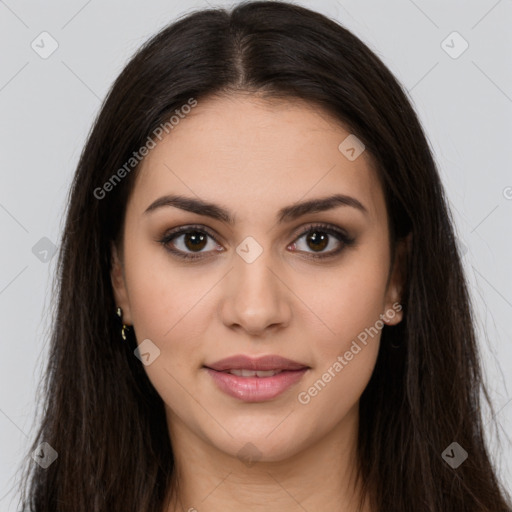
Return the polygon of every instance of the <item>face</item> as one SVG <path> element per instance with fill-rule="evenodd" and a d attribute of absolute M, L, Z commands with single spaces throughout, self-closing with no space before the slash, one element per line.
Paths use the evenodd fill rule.
<path fill-rule="evenodd" d="M 202 102 L 150 151 L 138 170 L 135 187 L 127 205 L 122 248 L 113 247 L 112 281 L 117 305 L 123 308 L 123 323 L 133 326 L 138 344 L 148 353 L 145 371 L 164 403 L 173 447 L 187 437 L 226 456 L 243 457 L 243 450 L 255 451 L 247 456 L 269 461 L 284 460 L 326 438 L 348 432 L 356 426 L 358 401 L 374 369 L 383 324 L 393 325 L 401 321 L 399 266 L 391 266 L 389 231 L 384 196 L 367 151 L 357 156 L 338 147 L 350 133 L 327 114 L 301 101 L 269 103 L 255 97 L 232 96 L 228 98 L 211 98 Z M 229 373 L 211 368 L 225 358 L 242 355 L 254 359 L 274 355 L 298 363 L 292 368 L 275 358 L 266 367 L 257 361 L 227 362 L 227 370 L 235 368 L 281 370 L 277 375 Z M 337 195 L 338 199 L 313 208 L 311 202 Z M 164 196 L 180 196 L 183 201 L 159 201 Z M 216 206 L 198 207 L 197 200 Z"/>

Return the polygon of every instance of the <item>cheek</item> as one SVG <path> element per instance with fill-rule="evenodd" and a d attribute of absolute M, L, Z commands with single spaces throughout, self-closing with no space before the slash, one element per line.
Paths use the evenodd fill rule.
<path fill-rule="evenodd" d="M 207 301 L 205 295 L 215 281 L 212 277 L 205 273 L 201 276 L 171 264 L 164 250 L 158 250 L 139 251 L 126 268 L 126 279 L 129 285 L 130 306 L 138 344 L 148 339 L 161 351 L 152 363 L 143 367 L 154 387 L 167 405 L 183 413 L 187 411 L 191 414 L 194 409 L 194 402 L 183 388 L 189 389 L 190 376 L 196 366 L 200 366 L 200 354 L 203 347 L 205 326 L 211 321 L 207 314 Z"/>
<path fill-rule="evenodd" d="M 182 339 L 181 333 L 187 332 L 188 346 L 193 348 L 194 332 L 198 331 L 198 320 L 204 317 L 204 297 L 215 281 L 208 272 L 200 272 L 180 266 L 161 246 L 147 243 L 144 247 L 134 249 L 129 254 L 130 248 L 127 244 L 127 257 L 126 278 L 133 322 L 137 327 L 137 337 L 139 341 L 148 338 L 152 340 L 162 348 L 171 343 L 173 339 Z"/>
<path fill-rule="evenodd" d="M 297 411 L 304 419 L 301 423 L 300 428 L 307 428 L 314 436 L 319 438 L 338 424 L 343 418 L 347 418 L 351 412 L 357 411 L 358 403 L 361 396 L 369 381 L 375 366 L 378 350 L 378 340 L 376 339 L 373 344 L 366 347 L 361 346 L 355 350 L 353 345 L 347 352 L 351 354 L 351 360 L 347 359 L 345 351 L 340 356 L 332 357 L 324 367 L 315 369 L 315 373 L 298 391 L 296 399 L 298 404 Z"/>
<path fill-rule="evenodd" d="M 373 373 L 378 354 L 381 334 L 384 326 L 381 316 L 384 312 L 386 279 L 387 275 L 387 262 L 362 257 L 346 268 L 346 272 L 332 273 L 323 285 L 330 292 L 317 301 L 318 311 L 322 311 L 322 319 L 329 329 L 327 336 L 309 335 L 315 340 L 314 353 L 315 365 L 309 379 L 302 385 L 297 395 L 297 401 L 310 418 L 323 417 L 327 428 L 346 415 L 357 403 Z"/>
<path fill-rule="evenodd" d="M 313 311 L 318 312 L 318 316 L 324 325 L 322 331 L 325 335 L 317 339 L 318 345 L 317 355 L 321 357 L 321 363 L 325 365 L 333 361 L 337 355 L 350 350 L 352 342 L 356 340 L 367 343 L 364 351 L 377 351 L 380 332 L 383 327 L 381 316 L 384 312 L 386 295 L 386 285 L 389 261 L 383 251 L 360 251 L 351 255 L 339 268 L 315 277 L 317 286 L 309 288 L 307 301 Z M 358 357 L 359 361 L 365 357 Z"/>

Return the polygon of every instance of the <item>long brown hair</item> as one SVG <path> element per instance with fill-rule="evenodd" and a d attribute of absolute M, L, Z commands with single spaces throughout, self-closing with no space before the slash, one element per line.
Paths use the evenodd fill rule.
<path fill-rule="evenodd" d="M 404 90 L 383 63 L 362 41 L 336 22 L 303 7 L 276 1 L 243 2 L 231 10 L 209 9 L 186 14 L 150 39 L 132 58 L 109 91 L 82 152 L 69 197 L 65 227 L 62 234 L 55 285 L 55 308 L 48 361 L 43 384 L 42 417 L 31 452 L 45 441 L 59 456 L 45 469 L 27 454 L 21 507 L 38 512 L 163 512 L 173 476 L 174 463 L 163 403 L 133 352 L 137 340 L 122 343 L 110 278 L 111 242 L 119 240 L 128 197 L 132 190 L 137 167 L 125 165 L 170 116 L 193 98 L 199 105 L 206 96 L 244 91 L 272 98 L 302 98 L 323 108 L 356 134 L 375 159 L 386 198 L 393 243 L 412 232 L 403 305 L 405 319 L 395 327 L 384 327 L 375 371 L 360 400 L 359 478 L 375 510 L 382 512 L 439 511 L 460 512 L 503 512 L 512 510 L 510 499 L 496 477 L 485 443 L 481 410 L 482 397 L 491 405 L 482 377 L 470 302 L 445 195 L 427 140 Z M 450 443 L 456 442 L 470 455 L 456 470 L 441 456 Z"/>

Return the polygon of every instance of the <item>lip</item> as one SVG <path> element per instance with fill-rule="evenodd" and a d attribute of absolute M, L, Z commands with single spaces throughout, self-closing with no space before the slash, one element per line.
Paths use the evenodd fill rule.
<path fill-rule="evenodd" d="M 219 389 L 231 397 L 247 402 L 260 402 L 273 399 L 301 380 L 310 367 L 301 363 L 275 355 L 264 356 L 259 358 L 253 358 L 242 355 L 236 355 L 203 367 L 211 377 Z M 255 371 L 282 370 L 279 374 L 266 377 L 242 377 L 225 372 L 233 369 L 246 369 Z"/>
<path fill-rule="evenodd" d="M 306 365 L 277 355 L 269 355 L 256 358 L 243 355 L 235 355 L 204 366 L 217 371 L 222 371 L 234 369 L 247 369 L 256 371 L 259 370 L 263 371 L 270 370 L 300 370 L 304 368 L 310 368 Z"/>
<path fill-rule="evenodd" d="M 285 370 L 276 375 L 268 377 L 241 377 L 228 373 L 214 370 L 210 368 L 205 368 L 207 372 L 212 378 L 220 390 L 230 396 L 245 402 L 260 402 L 273 399 L 298 382 L 308 370 L 308 368 L 304 368 L 300 370 Z"/>

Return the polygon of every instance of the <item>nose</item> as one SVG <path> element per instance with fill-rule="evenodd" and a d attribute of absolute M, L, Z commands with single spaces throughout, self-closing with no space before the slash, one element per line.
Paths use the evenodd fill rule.
<path fill-rule="evenodd" d="M 265 336 L 265 333 L 283 328 L 289 324 L 291 317 L 291 306 L 290 302 L 292 293 L 286 285 L 283 273 L 272 260 L 270 251 L 264 251 L 256 260 L 249 263 L 235 254 L 232 270 L 228 274 L 225 279 L 221 309 L 222 322 L 229 328 L 244 331 L 253 336 Z"/>

